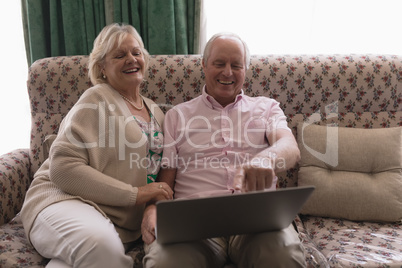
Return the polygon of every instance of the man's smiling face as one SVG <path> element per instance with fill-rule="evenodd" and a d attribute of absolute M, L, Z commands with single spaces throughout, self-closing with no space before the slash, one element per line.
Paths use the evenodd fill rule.
<path fill-rule="evenodd" d="M 235 98 L 240 92 L 244 83 L 246 70 L 245 59 L 245 53 L 243 45 L 240 40 L 232 37 L 220 37 L 213 41 L 213 42 L 207 62 L 202 61 L 206 79 L 206 92 L 213 97 L 223 106 L 225 106 L 234 101 Z"/>

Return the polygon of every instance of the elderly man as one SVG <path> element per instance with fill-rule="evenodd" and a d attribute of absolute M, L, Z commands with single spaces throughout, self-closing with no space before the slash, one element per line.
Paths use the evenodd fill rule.
<path fill-rule="evenodd" d="M 276 190 L 276 173 L 291 168 L 299 161 L 300 153 L 295 140 L 287 124 L 285 116 L 277 101 L 264 97 L 251 97 L 244 95 L 242 88 L 250 61 L 249 51 L 244 41 L 234 34 L 217 34 L 208 41 L 204 53 L 202 64 L 204 69 L 206 82 L 201 96 L 176 106 L 166 114 L 164 126 L 165 143 L 162 164 L 163 169 L 159 175 L 159 180 L 168 183 L 175 193 L 175 198 L 192 198 L 216 195 L 232 194 L 239 191 Z M 149 205 L 146 210 L 142 226 L 143 239 L 146 245 L 145 267 L 222 267 L 229 261 L 240 267 L 305 267 L 303 250 L 293 225 L 278 232 L 270 232 L 247 235 L 237 235 L 169 245 L 159 245 L 155 240 L 156 209 L 154 205 Z"/>

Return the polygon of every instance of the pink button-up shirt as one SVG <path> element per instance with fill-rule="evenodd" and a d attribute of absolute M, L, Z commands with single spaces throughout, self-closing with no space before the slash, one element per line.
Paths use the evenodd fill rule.
<path fill-rule="evenodd" d="M 175 198 L 192 198 L 205 196 L 229 194 L 234 193 L 233 181 L 236 169 L 251 159 L 255 155 L 269 146 L 267 136 L 276 129 L 281 128 L 290 130 L 287 125 L 286 118 L 277 101 L 264 97 L 251 97 L 244 95 L 243 91 L 238 95 L 233 103 L 223 107 L 211 96 L 207 94 L 204 87 L 202 95 L 187 102 L 177 105 L 166 113 L 164 124 L 164 149 L 162 161 L 162 166 L 173 168 L 177 168 L 177 172 L 175 184 Z M 271 188 L 276 189 L 276 178 Z"/>

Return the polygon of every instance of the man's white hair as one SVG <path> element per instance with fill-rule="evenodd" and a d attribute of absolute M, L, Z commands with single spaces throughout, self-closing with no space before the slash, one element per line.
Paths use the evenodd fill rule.
<path fill-rule="evenodd" d="M 207 65 L 207 62 L 209 57 L 213 42 L 217 39 L 223 37 L 225 37 L 237 39 L 243 44 L 244 50 L 244 61 L 246 66 L 246 70 L 248 70 L 250 63 L 250 54 L 249 49 L 246 43 L 236 34 L 228 32 L 221 32 L 223 33 L 218 33 L 212 36 L 207 43 L 204 50 L 203 59 L 205 65 Z"/>

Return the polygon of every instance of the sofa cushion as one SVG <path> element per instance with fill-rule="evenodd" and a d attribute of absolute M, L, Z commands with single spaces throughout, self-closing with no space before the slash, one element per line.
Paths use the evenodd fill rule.
<path fill-rule="evenodd" d="M 402 231 L 402 223 L 397 224 L 393 223 L 363 222 L 359 222 L 330 218 L 326 218 L 311 216 L 302 216 L 301 219 L 304 224 L 304 231 L 310 234 L 308 238 L 309 242 L 318 246 L 320 251 L 319 256 L 322 255 L 329 261 L 327 265 L 319 263 L 313 266 L 308 265 L 308 267 L 362 267 L 402 268 L 402 245 L 400 235 Z"/>
<path fill-rule="evenodd" d="M 27 239 L 22 225 L 21 218 L 18 213 L 16 217 L 7 224 L 1 226 L 0 233 L 0 267 L 45 267 L 49 260 L 46 259 L 39 255 L 33 247 L 29 243 Z"/>
<path fill-rule="evenodd" d="M 301 159 L 298 177 L 300 186 L 313 185 L 317 188 L 300 212 L 303 214 L 363 221 L 376 221 L 393 222 L 402 220 L 402 127 L 375 129 L 363 129 L 322 126 L 305 123 L 299 123 L 297 131 L 297 139 L 301 154 Z"/>
<path fill-rule="evenodd" d="M 43 155 L 43 159 L 46 160 L 49 156 L 50 148 L 57 136 L 56 134 L 52 134 L 47 136 L 46 137 L 43 143 L 42 147 Z"/>

